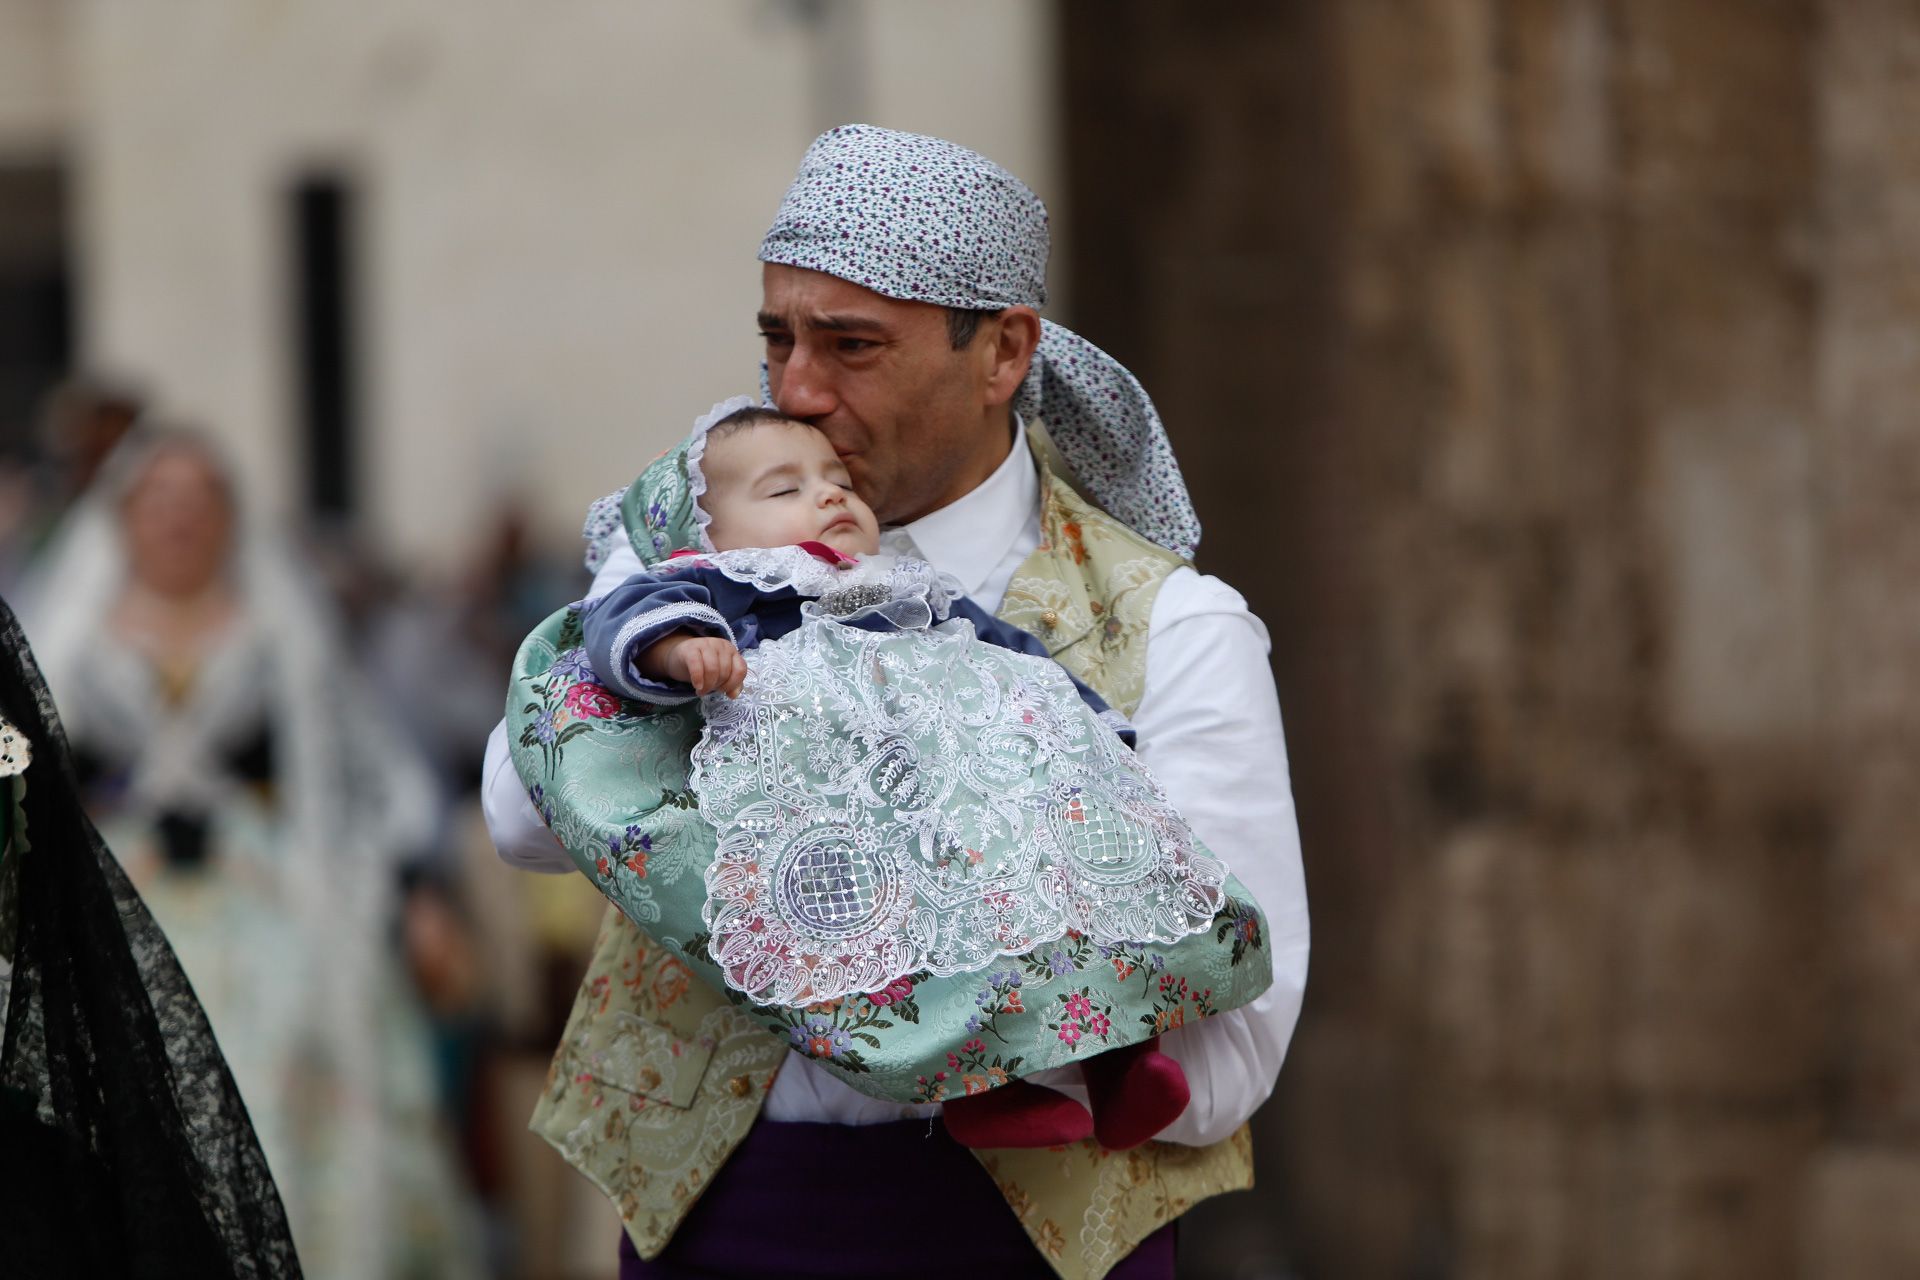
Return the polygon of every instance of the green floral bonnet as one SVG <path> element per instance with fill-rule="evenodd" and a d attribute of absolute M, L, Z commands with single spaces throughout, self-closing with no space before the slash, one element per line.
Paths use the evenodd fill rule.
<path fill-rule="evenodd" d="M 701 468 L 708 433 L 715 424 L 736 411 L 762 403 L 756 397 L 741 395 L 722 400 L 696 420 L 687 437 L 652 461 L 629 487 L 594 502 L 583 528 L 588 570 L 596 573 L 625 533 L 642 562 L 651 567 L 682 549 L 714 550 L 707 533 L 709 519 L 698 503 L 707 488 Z"/>

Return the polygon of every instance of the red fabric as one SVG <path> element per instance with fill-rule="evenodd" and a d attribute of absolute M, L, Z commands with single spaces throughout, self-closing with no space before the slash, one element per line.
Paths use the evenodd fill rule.
<path fill-rule="evenodd" d="M 795 544 L 816 558 L 839 567 L 849 567 L 856 563 L 854 559 L 821 542 L 810 540 Z M 692 548 L 683 548 L 673 552 L 668 556 L 668 560 L 702 556 L 708 553 Z"/>
<path fill-rule="evenodd" d="M 853 559 L 846 556 L 830 546 L 817 541 L 809 540 L 796 545 L 824 562 L 840 567 L 849 567 L 857 562 Z"/>

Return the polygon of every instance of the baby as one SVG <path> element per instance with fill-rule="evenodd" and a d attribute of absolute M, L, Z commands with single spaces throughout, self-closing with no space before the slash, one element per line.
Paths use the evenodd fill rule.
<path fill-rule="evenodd" d="M 1045 660 L 1050 680 L 1065 676 L 1036 638 L 983 612 L 922 562 L 879 556 L 878 523 L 823 433 L 766 408 L 752 407 L 725 416 L 708 431 L 699 463 L 706 490 L 696 498 L 714 554 L 683 553 L 587 605 L 584 646 L 601 683 L 632 701 L 671 704 L 710 694 L 738 699 L 751 676 L 777 696 L 781 681 L 773 652 L 751 672 L 743 652 L 794 635 L 813 619 L 884 635 L 918 628 L 948 635 L 962 618 L 980 641 Z M 798 1007 L 846 992 L 880 989 L 902 966 L 856 974 L 799 946 L 775 945 L 766 902 L 783 890 L 804 902 L 825 937 L 842 938 L 853 928 L 855 898 L 886 898 L 858 851 L 847 862 L 811 861 L 802 880 L 763 875 L 764 853 L 754 838 L 769 820 L 728 822 L 727 799 L 737 790 L 754 802 L 766 765 L 752 756 L 765 719 L 710 697 L 706 703 L 708 732 L 695 756 L 695 791 L 721 834 L 720 856 L 708 877 L 715 957 L 732 985 L 757 1001 Z M 975 1147 L 1053 1146 L 1094 1135 L 1109 1149 L 1135 1146 L 1166 1127 L 1188 1104 L 1188 1087 L 1180 1066 L 1148 1039 L 1089 1058 L 1082 1066 L 1092 1113 L 1065 1095 L 1023 1080 L 945 1104 L 946 1124 L 958 1142 Z M 953 803 L 921 775 L 931 771 L 894 758 L 831 800 L 853 805 L 866 795 L 865 824 L 836 808 L 854 846 L 863 840 L 903 850 L 965 905 L 925 949 L 935 973 L 977 968 L 1030 934 L 1032 920 L 1009 921 L 979 906 L 996 900 L 977 878 L 989 839 L 954 836 Z M 1127 929 L 1071 877 L 1096 880 L 1103 867 L 1144 880 L 1137 866 L 1128 871 L 1128 833 L 1117 825 L 1097 858 L 1035 875 L 1056 904 L 1055 938 L 1060 913 L 1099 943 L 1135 936 L 1101 937 L 1103 924 Z M 853 679 L 878 683 L 876 697 L 904 699 L 863 721 L 862 743 L 886 739 L 880 728 L 922 704 L 895 654 L 872 653 Z M 795 678 L 818 678 L 846 649 L 848 631 L 833 628 L 811 655 L 787 659 Z M 1017 796 L 1027 781 L 1024 764 L 983 758 L 986 790 Z M 1074 789 L 1066 813 L 1073 833 L 1101 832 L 1108 815 Z M 1131 745 L 1131 732 L 1095 693 L 1072 682 L 1089 711 Z M 1182 882 L 1192 917 L 1204 929 L 1217 902 Z M 991 693 L 973 709 L 970 723 L 991 724 Z M 1011 703 L 1036 696 L 1016 679 L 1004 695 Z M 900 932 L 923 921 L 903 905 Z M 1038 702 L 1022 723 L 1046 720 Z M 937 680 L 940 690 L 971 685 Z"/>

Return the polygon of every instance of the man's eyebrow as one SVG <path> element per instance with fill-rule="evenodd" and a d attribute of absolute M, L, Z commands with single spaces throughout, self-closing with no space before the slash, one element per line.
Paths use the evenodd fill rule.
<path fill-rule="evenodd" d="M 883 330 L 887 327 L 879 318 L 855 313 L 824 313 L 805 317 L 805 324 L 810 328 L 832 332 L 869 331 Z M 786 331 L 793 327 L 786 318 L 767 311 L 760 311 L 756 317 L 761 330 Z"/>
<path fill-rule="evenodd" d="M 820 314 L 810 318 L 810 324 L 815 328 L 834 332 L 863 331 L 871 331 L 885 328 L 883 322 L 876 317 L 864 316 L 857 313 Z"/>

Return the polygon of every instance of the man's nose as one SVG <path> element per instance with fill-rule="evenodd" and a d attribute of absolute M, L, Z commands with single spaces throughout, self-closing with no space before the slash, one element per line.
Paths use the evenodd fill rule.
<path fill-rule="evenodd" d="M 783 413 L 800 420 L 809 421 L 830 415 L 838 405 L 827 371 L 808 349 L 805 342 L 796 342 L 782 370 L 778 385 L 773 389 L 776 407 Z"/>

